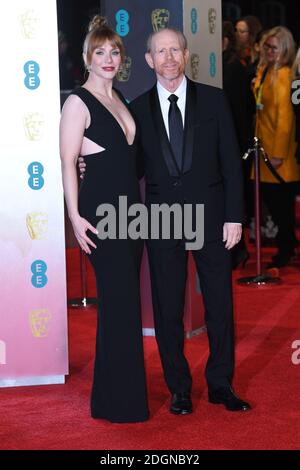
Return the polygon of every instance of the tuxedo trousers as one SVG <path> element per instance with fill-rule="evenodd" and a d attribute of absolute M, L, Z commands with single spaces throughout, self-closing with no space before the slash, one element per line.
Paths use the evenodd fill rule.
<path fill-rule="evenodd" d="M 176 245 L 170 246 L 149 242 L 147 246 L 150 270 L 155 332 L 165 378 L 168 387 L 171 393 L 187 393 L 191 392 L 192 380 L 189 366 L 184 354 L 184 327 L 183 320 L 187 271 L 188 250 L 186 252 L 184 240 L 180 240 Z M 195 261 L 205 308 L 205 321 L 209 344 L 209 354 L 205 370 L 206 380 L 210 389 L 230 386 L 233 378 L 234 360 L 234 339 L 232 293 L 232 281 L 230 252 L 226 249 L 222 240 L 207 242 L 201 250 L 191 251 Z"/>

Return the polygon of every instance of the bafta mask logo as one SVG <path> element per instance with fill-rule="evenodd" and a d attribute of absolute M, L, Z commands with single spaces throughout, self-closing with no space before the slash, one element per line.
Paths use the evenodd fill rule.
<path fill-rule="evenodd" d="M 32 311 L 30 314 L 30 324 L 32 335 L 37 338 L 40 338 L 47 337 L 49 332 L 49 324 L 51 319 L 51 315 L 47 309 L 39 309 Z"/>
<path fill-rule="evenodd" d="M 48 217 L 47 213 L 39 212 L 31 212 L 33 213 L 28 213 L 26 217 L 26 223 L 30 238 L 33 240 L 38 240 L 43 239 L 46 233 L 47 233 L 48 225 Z"/>
<path fill-rule="evenodd" d="M 33 39 L 36 37 L 39 23 L 39 19 L 35 11 L 31 9 L 30 9 L 23 11 L 24 12 L 20 15 L 20 19 L 22 34 L 25 39 Z"/>
<path fill-rule="evenodd" d="M 156 32 L 160 30 L 168 27 L 170 17 L 170 13 L 169 10 L 165 9 L 156 9 L 152 11 L 151 16 L 153 31 Z"/>
<path fill-rule="evenodd" d="M 216 30 L 217 20 L 217 13 L 215 8 L 210 8 L 208 11 L 208 22 L 209 30 L 210 34 L 214 34 Z"/>
<path fill-rule="evenodd" d="M 126 82 L 129 80 L 131 73 L 132 60 L 131 57 L 127 56 L 126 55 L 124 61 L 120 66 L 118 72 L 116 76 L 117 80 L 121 82 Z"/>
<path fill-rule="evenodd" d="M 42 138 L 44 121 L 42 116 L 37 112 L 29 112 L 24 115 L 23 119 L 24 127 L 26 138 L 30 141 L 38 141 Z"/>
<path fill-rule="evenodd" d="M 6 363 L 6 345 L 4 341 L 0 340 L 0 363 L 1 365 L 5 365 Z"/>
<path fill-rule="evenodd" d="M 200 58 L 198 54 L 192 52 L 190 62 L 191 60 L 191 71 L 192 79 L 194 80 L 198 80 L 199 76 L 199 68 Z"/>

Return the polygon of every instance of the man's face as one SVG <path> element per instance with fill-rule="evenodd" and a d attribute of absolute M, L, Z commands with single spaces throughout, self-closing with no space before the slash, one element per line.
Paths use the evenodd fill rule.
<path fill-rule="evenodd" d="M 175 32 L 167 30 L 162 30 L 155 35 L 152 40 L 151 49 L 150 53 L 146 53 L 146 60 L 148 64 L 156 73 L 158 80 L 161 78 L 165 80 L 174 80 L 184 75 L 185 67 L 187 63 L 189 54 L 187 49 L 185 51 L 180 43 L 178 35 Z"/>

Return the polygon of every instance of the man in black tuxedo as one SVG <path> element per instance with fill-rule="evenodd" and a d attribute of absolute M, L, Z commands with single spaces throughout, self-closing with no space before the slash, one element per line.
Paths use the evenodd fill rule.
<path fill-rule="evenodd" d="M 242 170 L 236 138 L 230 112 L 222 90 L 209 86 L 197 84 L 186 78 L 184 73 L 189 54 L 186 39 L 179 30 L 165 29 L 151 35 L 148 40 L 147 63 L 156 73 L 157 83 L 153 88 L 133 101 L 130 107 L 140 127 L 141 137 L 141 152 L 143 156 L 146 186 L 146 205 L 166 203 L 170 205 L 175 203 L 204 204 L 204 245 L 202 249 L 192 251 L 200 279 L 205 307 L 205 319 L 209 341 L 210 353 L 206 368 L 209 402 L 224 405 L 229 411 L 248 410 L 251 406 L 237 397 L 231 388 L 234 366 L 234 343 L 230 250 L 240 239 L 242 230 L 243 206 Z M 192 412 L 192 404 L 190 395 L 192 382 L 188 364 L 183 352 L 184 338 L 183 318 L 187 265 L 187 253 L 184 240 L 147 240 L 151 279 L 155 329 L 166 382 L 172 395 L 170 411 L 176 414 L 186 414 Z"/>
<path fill-rule="evenodd" d="M 250 409 L 250 405 L 236 396 L 231 388 L 234 366 L 234 340 L 230 249 L 241 239 L 243 212 L 243 200 L 242 173 L 237 142 L 230 112 L 222 90 L 209 86 L 197 84 L 186 78 L 184 73 L 189 54 L 186 39 L 179 30 L 164 29 L 149 36 L 146 60 L 157 76 L 157 84 L 150 90 L 131 102 L 130 107 L 140 129 L 141 155 L 146 184 L 146 205 L 149 209 L 152 204 L 204 204 L 204 246 L 192 252 L 200 279 L 205 307 L 205 320 L 208 334 L 210 353 L 206 367 L 209 402 L 223 405 L 230 411 L 244 411 Z M 148 240 L 147 244 L 151 279 L 155 331 L 166 382 L 171 394 L 170 412 L 180 415 L 192 413 L 191 389 L 192 381 L 188 364 L 183 352 L 184 342 L 183 318 L 187 269 L 187 252 L 185 246 L 186 239 L 179 239 L 168 239 Z"/>

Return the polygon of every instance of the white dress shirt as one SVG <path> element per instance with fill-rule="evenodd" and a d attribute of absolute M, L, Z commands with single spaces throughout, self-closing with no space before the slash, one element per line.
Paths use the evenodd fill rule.
<path fill-rule="evenodd" d="M 175 94 L 178 98 L 177 104 L 181 112 L 183 124 L 184 127 L 186 97 L 187 81 L 185 75 L 178 88 L 172 93 L 164 88 L 158 81 L 157 84 L 157 89 L 160 105 L 165 126 L 168 137 L 169 139 L 169 130 L 168 117 L 170 102 L 168 99 L 171 94 Z"/>

